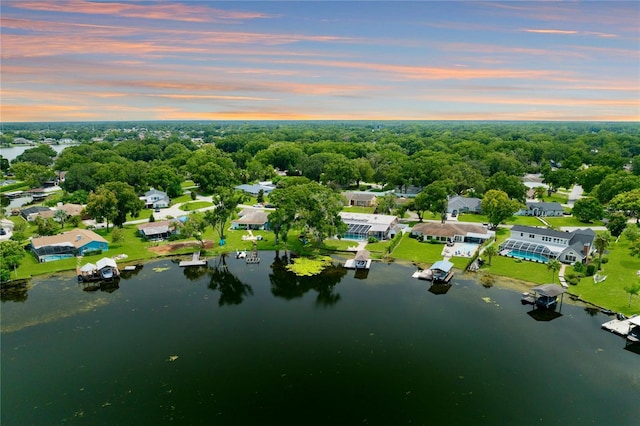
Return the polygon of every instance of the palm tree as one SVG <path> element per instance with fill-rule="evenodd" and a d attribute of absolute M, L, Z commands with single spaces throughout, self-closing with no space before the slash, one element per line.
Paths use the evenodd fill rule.
<path fill-rule="evenodd" d="M 497 250 L 494 245 L 489 245 L 489 246 L 485 248 L 483 252 L 488 258 L 488 265 L 491 266 L 492 258 L 494 256 L 497 254 Z"/>
<path fill-rule="evenodd" d="M 562 265 L 561 264 L 557 259 L 552 259 L 548 262 L 547 267 L 547 269 L 551 271 L 552 271 L 552 283 L 556 282 L 555 281 L 555 274 L 560 270 Z"/>
<path fill-rule="evenodd" d="M 628 307 L 632 306 L 631 305 L 632 296 L 636 295 L 637 296 L 640 292 L 640 282 L 639 282 L 623 288 L 629 295 L 629 300 Z"/>
<path fill-rule="evenodd" d="M 608 246 L 609 242 L 611 238 L 609 231 L 605 231 L 600 233 L 595 237 L 594 242 L 594 246 L 598 252 L 598 270 L 602 269 L 601 268 L 601 260 L 605 250 Z"/>

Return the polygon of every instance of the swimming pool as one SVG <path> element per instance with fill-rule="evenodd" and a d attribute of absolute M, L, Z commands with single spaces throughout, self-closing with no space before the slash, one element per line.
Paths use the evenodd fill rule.
<path fill-rule="evenodd" d="M 520 259 L 542 263 L 546 263 L 550 260 L 548 257 L 538 254 L 532 253 L 528 253 L 523 251 L 515 250 L 510 250 L 507 256 L 514 257 Z"/>
<path fill-rule="evenodd" d="M 74 257 L 74 255 L 72 254 L 58 254 L 54 255 L 45 255 L 40 257 L 40 261 L 43 262 L 47 262 L 65 259 Z"/>
<path fill-rule="evenodd" d="M 465 243 L 459 246 L 456 246 L 456 255 L 459 256 L 464 256 L 469 257 L 474 255 L 476 251 L 479 246 L 477 244 Z"/>

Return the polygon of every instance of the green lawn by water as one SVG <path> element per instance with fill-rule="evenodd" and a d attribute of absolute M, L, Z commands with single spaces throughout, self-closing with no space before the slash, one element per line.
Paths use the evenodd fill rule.
<path fill-rule="evenodd" d="M 619 242 L 612 241 L 609 246 L 608 262 L 602 265 L 600 274 L 608 276 L 605 281 L 595 284 L 592 277 L 585 277 L 575 286 L 570 286 L 569 291 L 583 299 L 617 312 L 622 312 L 626 314 L 640 314 L 640 296 L 634 296 L 629 307 L 629 294 L 623 289 L 634 283 L 639 283 L 640 259 L 632 257 L 629 252 L 629 242 L 622 237 Z M 567 268 L 568 273 L 573 268 Z"/>

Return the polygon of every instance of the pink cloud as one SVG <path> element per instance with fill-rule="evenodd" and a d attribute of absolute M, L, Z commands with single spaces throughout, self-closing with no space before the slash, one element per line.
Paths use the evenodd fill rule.
<path fill-rule="evenodd" d="M 117 2 L 96 2 L 81 0 L 70 0 L 66 1 L 49 2 L 35 1 L 23 1 L 12 4 L 15 8 L 40 11 L 66 13 L 75 13 L 97 15 L 106 15 L 133 18 L 154 19 L 193 22 L 211 22 L 223 20 L 245 20 L 271 17 L 270 15 L 254 12 L 233 11 L 209 8 L 204 6 L 168 2 L 156 3 L 147 3 L 137 4 Z"/>

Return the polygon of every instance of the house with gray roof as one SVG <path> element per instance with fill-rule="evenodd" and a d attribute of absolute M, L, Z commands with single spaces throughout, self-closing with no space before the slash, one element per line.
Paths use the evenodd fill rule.
<path fill-rule="evenodd" d="M 527 201 L 525 207 L 516 213 L 516 215 L 526 216 L 547 217 L 557 217 L 561 216 L 565 213 L 561 204 L 557 202 L 541 202 Z"/>
<path fill-rule="evenodd" d="M 504 256 L 545 263 L 552 259 L 556 259 L 564 263 L 572 264 L 576 262 L 584 262 L 595 249 L 593 245 L 596 234 L 592 229 L 579 229 L 571 232 L 554 230 L 546 228 L 515 225 L 511 228 L 510 237 L 498 246 L 498 254 Z"/>
<path fill-rule="evenodd" d="M 264 195 L 267 195 L 273 191 L 277 187 L 270 181 L 266 181 L 262 182 L 259 182 L 255 184 L 245 184 L 239 185 L 235 187 L 236 190 L 240 190 L 252 196 L 256 196 L 262 191 Z"/>
<path fill-rule="evenodd" d="M 399 219 L 397 216 L 376 214 L 371 214 L 344 212 L 340 212 L 339 215 L 348 228 L 346 232 L 342 237 L 346 239 L 361 240 L 367 240 L 370 236 L 379 240 L 387 240 L 392 238 L 397 232 L 401 232 L 398 227 Z"/>
<path fill-rule="evenodd" d="M 456 195 L 449 198 L 447 208 L 447 212 L 453 216 L 463 213 L 481 213 L 481 199 L 477 198 L 469 197 L 463 197 L 459 195 Z"/>
<path fill-rule="evenodd" d="M 144 200 L 146 208 L 152 208 L 156 209 L 161 208 L 165 208 L 169 207 L 170 199 L 166 192 L 162 191 L 152 188 L 149 189 L 142 198 Z"/>

